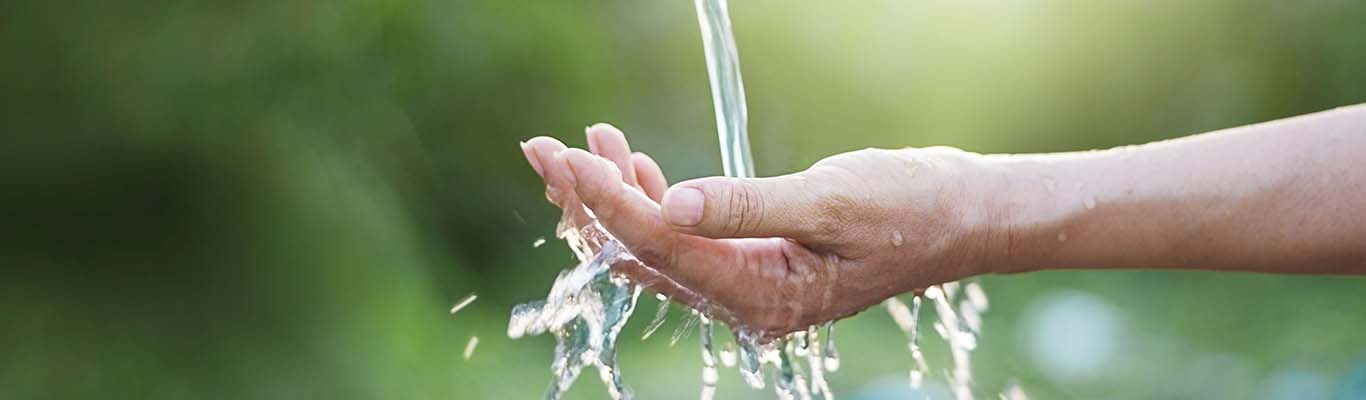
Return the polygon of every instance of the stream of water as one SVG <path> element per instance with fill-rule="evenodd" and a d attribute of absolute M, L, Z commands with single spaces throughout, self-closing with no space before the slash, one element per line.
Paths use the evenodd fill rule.
<path fill-rule="evenodd" d="M 569 244 L 580 264 L 559 274 L 546 298 L 514 307 L 507 330 L 510 338 L 549 333 L 557 340 L 551 368 L 552 382 L 544 398 L 552 400 L 561 398 L 578 377 L 584 367 L 595 367 L 613 399 L 632 399 L 615 356 L 621 330 L 634 311 L 641 287 L 612 272 L 613 263 L 633 261 L 634 257 L 597 223 L 576 229 L 562 219 L 556 234 Z M 837 371 L 841 363 L 835 343 L 833 321 L 765 343 L 742 329 L 732 331 L 735 347 L 728 344 L 720 350 L 720 367 L 736 366 L 744 382 L 755 389 L 768 386 L 765 374 L 771 375 L 771 384 L 780 399 L 834 399 L 825 375 Z M 733 37 L 726 0 L 695 0 L 716 118 L 724 175 L 731 177 L 755 177 L 746 128 L 748 118 L 737 50 Z M 938 317 L 933 328 L 950 347 L 953 366 L 943 374 L 955 399 L 972 399 L 969 353 L 975 348 L 981 327 L 980 315 L 987 307 L 985 294 L 975 282 L 964 285 L 954 282 L 927 288 L 922 298 L 931 301 Z M 713 332 L 716 323 L 702 311 L 690 309 L 669 340 L 672 346 L 696 327 L 699 331 L 702 361 L 700 398 L 706 400 L 715 397 L 719 375 Z M 911 355 L 910 386 L 919 392 L 929 368 L 920 350 L 919 319 L 922 297 L 914 297 L 910 307 L 893 296 L 883 304 L 907 336 Z M 665 322 L 671 302 L 658 294 L 659 304 L 642 338 L 650 338 Z"/>

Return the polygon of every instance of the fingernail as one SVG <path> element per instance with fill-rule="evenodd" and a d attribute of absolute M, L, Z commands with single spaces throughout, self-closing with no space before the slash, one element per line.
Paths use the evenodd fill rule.
<path fill-rule="evenodd" d="M 524 155 L 536 173 L 544 179 L 544 172 L 542 167 L 540 164 L 538 157 L 535 156 L 525 141 L 522 141 L 520 145 Z"/>
<path fill-rule="evenodd" d="M 704 209 L 704 194 L 698 189 L 685 187 L 667 191 L 664 202 L 667 208 L 665 214 L 668 223 L 673 225 L 690 227 L 698 225 L 702 220 Z"/>

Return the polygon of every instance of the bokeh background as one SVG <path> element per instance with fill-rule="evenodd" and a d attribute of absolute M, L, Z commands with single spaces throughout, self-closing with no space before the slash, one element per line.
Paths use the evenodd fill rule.
<path fill-rule="evenodd" d="M 558 213 L 546 201 L 516 142 L 547 133 L 581 146 L 583 126 L 605 120 L 624 128 L 637 148 L 655 155 L 672 181 L 721 173 L 694 6 L 689 1 L 517 0 L 157 1 L 0 2 L 0 366 L 0 398 L 537 399 L 548 384 L 551 338 L 506 339 L 509 307 L 543 295 L 558 271 L 573 264 L 567 248 L 551 236 Z M 754 155 L 761 174 L 793 172 L 829 154 L 866 147 L 949 145 L 980 152 L 1042 152 L 1101 148 L 1168 138 L 1366 101 L 1366 2 L 1346 0 L 1274 1 L 824 1 L 733 0 L 731 7 L 749 98 Z M 1366 398 L 1366 279 L 1143 271 L 1071 271 L 982 278 L 992 303 L 975 361 L 978 396 L 991 398 L 1012 379 L 1035 398 L 1321 399 Z M 873 309 L 838 325 L 844 368 L 830 379 L 843 399 L 909 398 L 905 341 L 883 310 Z M 627 380 L 641 399 L 688 399 L 697 397 L 700 364 L 694 335 L 672 348 L 663 339 L 637 340 L 649 316 L 638 315 L 626 330 L 621 358 Z M 746 390 L 732 369 L 722 373 L 721 398 L 772 398 L 772 393 Z M 570 394 L 575 399 L 605 398 L 602 386 L 590 372 Z M 928 339 L 928 359 L 936 372 L 948 364 L 943 344 Z M 446 314 L 450 305 L 472 291 L 481 298 L 456 316 Z M 471 360 L 460 355 L 471 335 L 481 339 Z M 654 299 L 643 295 L 640 315 L 653 311 Z"/>

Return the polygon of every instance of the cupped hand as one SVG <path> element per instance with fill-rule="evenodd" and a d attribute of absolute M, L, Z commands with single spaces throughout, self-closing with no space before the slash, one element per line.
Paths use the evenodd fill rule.
<path fill-rule="evenodd" d="M 994 176 L 977 155 L 947 148 L 887 150 L 871 149 L 840 154 L 820 161 L 803 172 L 768 178 L 701 178 L 668 186 L 659 166 L 643 153 L 632 153 L 623 133 L 607 124 L 587 128 L 589 151 L 569 148 L 551 137 L 537 137 L 523 144 L 524 155 L 547 184 L 547 197 L 566 212 L 566 219 L 579 228 L 597 220 L 639 260 L 612 267 L 648 287 L 695 307 L 705 308 L 726 322 L 763 336 L 775 336 L 850 315 L 897 294 L 982 273 L 1007 244 L 1006 230 L 993 223 L 1002 220 L 987 204 Z"/>

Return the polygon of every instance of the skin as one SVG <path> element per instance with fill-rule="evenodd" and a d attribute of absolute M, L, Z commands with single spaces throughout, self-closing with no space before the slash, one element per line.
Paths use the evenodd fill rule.
<path fill-rule="evenodd" d="M 538 137 L 522 144 L 525 155 L 547 186 L 547 195 L 576 227 L 596 219 L 640 260 L 613 266 L 616 270 L 681 302 L 711 309 L 724 321 L 764 336 L 775 336 L 856 313 L 893 295 L 976 275 L 1081 268 L 1176 268 L 1299 274 L 1366 274 L 1366 104 L 1144 145 L 1077 153 L 982 155 L 949 148 L 868 149 L 831 156 L 798 173 L 768 178 L 700 178 L 668 186 L 659 166 L 647 155 L 631 151 L 623 133 L 602 123 L 587 128 L 589 150 L 567 148 L 551 137 Z"/>

